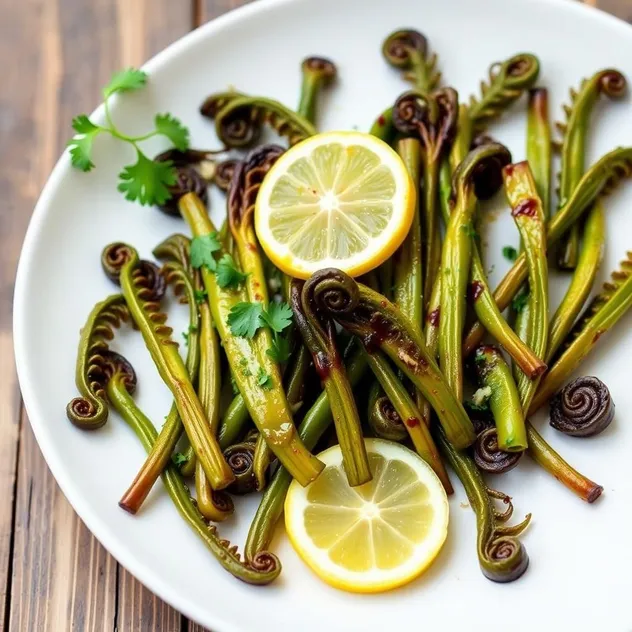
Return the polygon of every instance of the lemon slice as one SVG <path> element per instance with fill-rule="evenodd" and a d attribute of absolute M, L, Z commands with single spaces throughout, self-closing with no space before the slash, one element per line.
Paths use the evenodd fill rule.
<path fill-rule="evenodd" d="M 330 132 L 311 137 L 286 151 L 267 174 L 258 193 L 255 212 L 255 225 L 258 238 L 269 259 L 286 274 L 305 279 L 317 270 L 335 266 L 353 276 L 361 275 L 376 267 L 392 255 L 406 237 L 412 222 L 416 193 L 410 177 L 401 159 L 386 143 L 370 135 L 357 132 Z"/>
<path fill-rule="evenodd" d="M 373 480 L 359 487 L 350 488 L 343 470 L 340 447 L 335 446 L 317 455 L 326 467 L 317 479 L 305 488 L 294 480 L 289 489 L 285 504 L 286 529 L 293 546 L 305 563 L 323 580 L 335 587 L 354 592 L 379 592 L 395 588 L 412 580 L 424 571 L 438 554 L 446 538 L 449 514 L 448 500 L 442 484 L 432 470 L 418 455 L 398 444 L 378 439 L 367 439 L 366 444 Z"/>

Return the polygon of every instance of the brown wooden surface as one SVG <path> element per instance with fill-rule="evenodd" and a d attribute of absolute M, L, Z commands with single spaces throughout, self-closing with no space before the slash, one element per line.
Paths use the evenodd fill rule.
<path fill-rule="evenodd" d="M 3 61 L 0 99 L 0 307 L 0 632 L 114 631 L 169 632 L 205 632 L 157 598 L 119 566 L 87 530 L 58 489 L 40 453 L 23 410 L 15 374 L 11 334 L 11 310 L 15 268 L 27 222 L 38 195 L 69 134 L 72 115 L 95 108 L 101 88 L 115 69 L 130 65 L 138 65 L 194 27 L 249 0 L 0 0 L 0 57 Z M 590 3 L 632 22 L 632 0 L 585 0 Z"/>

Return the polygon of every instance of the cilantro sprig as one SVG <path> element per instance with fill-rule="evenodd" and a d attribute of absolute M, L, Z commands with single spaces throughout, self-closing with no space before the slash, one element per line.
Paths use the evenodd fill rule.
<path fill-rule="evenodd" d="M 73 119 L 72 124 L 75 134 L 68 143 L 72 166 L 84 172 L 90 172 L 95 166 L 93 159 L 94 140 L 101 134 L 107 134 L 132 146 L 136 152 L 136 162 L 125 166 L 119 174 L 118 190 L 130 201 L 137 201 L 143 205 L 162 205 L 172 196 L 168 188 L 176 183 L 177 173 L 171 161 L 154 161 L 142 152 L 139 146 L 140 142 L 156 136 L 164 136 L 181 152 L 189 147 L 189 130 L 175 117 L 169 113 L 157 114 L 154 118 L 154 129 L 144 135 L 132 136 L 122 133 L 112 119 L 108 101 L 113 95 L 140 90 L 146 85 L 148 76 L 144 71 L 132 67 L 114 74 L 110 82 L 103 90 L 106 125 L 95 124 L 86 114 L 80 114 Z"/>
<path fill-rule="evenodd" d="M 271 330 L 273 337 L 272 347 L 266 350 L 266 354 L 276 362 L 283 363 L 289 359 L 290 351 L 289 343 L 286 338 L 279 335 L 291 325 L 293 313 L 289 305 L 283 302 L 278 303 L 272 302 L 266 311 L 260 302 L 240 302 L 233 306 L 228 316 L 228 324 L 233 334 L 241 337 L 252 338 L 260 328 L 266 327 Z"/>

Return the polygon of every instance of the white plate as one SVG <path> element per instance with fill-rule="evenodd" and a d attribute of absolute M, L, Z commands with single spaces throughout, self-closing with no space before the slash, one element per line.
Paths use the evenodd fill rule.
<path fill-rule="evenodd" d="M 410 629 L 487 631 L 547 629 L 632 631 L 628 589 L 632 586 L 632 540 L 627 536 L 632 516 L 632 423 L 632 391 L 629 382 L 632 335 L 628 316 L 583 366 L 581 372 L 598 375 L 609 385 L 617 405 L 616 422 L 603 434 L 587 441 L 567 439 L 540 423 L 545 435 L 577 466 L 605 486 L 605 494 L 593 507 L 584 504 L 525 458 L 518 469 L 492 483 L 515 496 L 516 517 L 533 511 L 534 523 L 524 538 L 532 564 L 523 578 L 510 585 L 494 585 L 480 574 L 475 553 L 475 521 L 460 489 L 452 499 L 449 541 L 430 571 L 413 584 L 389 594 L 362 596 L 342 593 L 323 584 L 302 565 L 282 535 L 273 544 L 285 567 L 277 583 L 265 588 L 250 587 L 225 574 L 177 514 L 158 485 L 141 514 L 134 518 L 119 509 L 116 503 L 145 456 L 139 442 L 115 414 L 104 428 L 91 434 L 74 428 L 65 418 L 65 405 L 75 394 L 73 370 L 79 330 L 93 304 L 114 290 L 100 270 L 99 253 L 108 241 L 125 240 L 136 245 L 144 256 L 165 235 L 185 229 L 183 222 L 125 201 L 116 190 L 116 172 L 133 157 L 122 144 L 98 139 L 93 173 L 73 171 L 65 154 L 58 163 L 35 210 L 22 251 L 15 296 L 15 347 L 20 381 L 29 417 L 45 458 L 67 497 L 92 532 L 125 567 L 162 598 L 215 632 L 239 632 L 292 630 L 342 632 Z M 632 77 L 632 30 L 622 22 L 574 3 L 543 0 L 275 0 L 258 2 L 211 23 L 183 38 L 149 63 L 150 83 L 142 93 L 128 95 L 114 104 L 113 115 L 126 130 L 143 131 L 155 112 L 170 111 L 190 125 L 194 147 L 215 145 L 211 124 L 198 115 L 198 105 L 207 94 L 233 85 L 250 93 L 270 95 L 293 106 L 298 97 L 300 60 L 308 54 L 327 55 L 339 65 L 340 81 L 328 97 L 321 128 L 367 129 L 377 113 L 407 87 L 381 57 L 380 42 L 392 29 L 410 25 L 426 33 L 445 77 L 465 97 L 476 90 L 490 63 L 526 49 L 540 55 L 543 67 L 540 83 L 550 88 L 556 118 L 571 86 L 601 67 L 616 66 Z M 620 103 L 601 103 L 590 140 L 591 160 L 619 144 L 632 143 L 632 116 L 628 99 Z M 138 402 L 151 417 L 161 423 L 170 400 L 137 336 L 124 336 L 120 340 L 140 375 Z M 602 278 L 632 245 L 632 189 L 608 200 L 608 240 Z M 492 226 L 488 254 L 497 278 L 507 265 L 499 255 L 502 245 L 518 243 L 517 232 L 506 215 Z M 524 103 L 492 131 L 512 148 L 516 160 L 524 158 Z M 251 500 L 230 525 L 220 529 L 241 546 L 256 499 Z M 217 218 L 223 211 L 217 198 L 213 211 Z"/>

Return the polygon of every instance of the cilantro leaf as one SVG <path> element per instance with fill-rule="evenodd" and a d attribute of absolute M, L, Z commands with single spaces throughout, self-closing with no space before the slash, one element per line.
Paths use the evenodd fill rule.
<path fill-rule="evenodd" d="M 194 237 L 191 242 L 190 249 L 190 261 L 193 268 L 201 268 L 204 264 L 210 271 L 215 271 L 217 266 L 213 253 L 221 249 L 221 245 L 215 232 L 205 235 Z"/>
<path fill-rule="evenodd" d="M 508 261 L 512 262 L 516 261 L 518 254 L 517 250 L 514 247 L 510 246 L 506 246 L 502 248 L 502 254 Z"/>
<path fill-rule="evenodd" d="M 178 150 L 183 151 L 189 147 L 189 129 L 183 125 L 180 120 L 168 113 L 163 114 L 157 114 L 155 117 L 155 128 L 157 133 L 168 138 Z"/>
<path fill-rule="evenodd" d="M 90 135 L 98 133 L 104 129 L 97 125 L 96 125 L 89 119 L 87 115 L 82 114 L 75 117 L 72 121 L 72 127 L 78 134 L 85 135 Z"/>
<path fill-rule="evenodd" d="M 85 172 L 89 172 L 95 166 L 91 159 L 92 147 L 94 138 L 105 129 L 92 123 L 86 115 L 82 114 L 74 118 L 72 122 L 72 127 L 78 133 L 67 143 L 70 149 L 71 161 L 72 166 Z"/>
<path fill-rule="evenodd" d="M 258 329 L 264 326 L 262 304 L 258 302 L 253 303 L 249 302 L 240 302 L 233 306 L 230 311 L 227 321 L 231 331 L 235 335 L 242 337 L 252 338 Z"/>
<path fill-rule="evenodd" d="M 291 324 L 293 316 L 292 310 L 288 304 L 284 302 L 276 303 L 277 302 L 272 302 L 262 316 L 264 323 L 273 331 L 277 333 L 281 332 Z"/>
<path fill-rule="evenodd" d="M 266 354 L 276 362 L 280 364 L 287 362 L 290 355 L 290 345 L 287 339 L 281 336 L 278 336 L 274 339 L 272 347 L 266 350 Z"/>
<path fill-rule="evenodd" d="M 125 92 L 139 89 L 145 86 L 148 75 L 143 71 L 131 67 L 115 73 L 112 77 L 109 84 L 103 89 L 103 94 L 105 99 L 114 94 L 120 92 Z"/>
<path fill-rule="evenodd" d="M 523 292 L 514 297 L 512 301 L 512 307 L 515 312 L 518 313 L 522 312 L 526 306 L 528 302 L 529 296 L 529 292 Z"/>
<path fill-rule="evenodd" d="M 172 461 L 175 465 L 179 467 L 184 464 L 188 461 L 186 456 L 183 454 L 179 452 L 172 454 Z"/>
<path fill-rule="evenodd" d="M 202 304 L 206 301 L 207 295 L 207 291 L 203 289 L 202 290 L 196 289 L 194 293 L 195 300 L 198 305 Z"/>
<path fill-rule="evenodd" d="M 161 205 L 172 196 L 168 188 L 176 183 L 176 173 L 171 161 L 157 162 L 146 157 L 141 151 L 137 149 L 137 160 L 135 164 L 126 166 L 119 175 L 121 181 L 118 186 L 118 190 L 125 194 L 127 200 L 139 202 L 143 205 Z"/>
<path fill-rule="evenodd" d="M 92 146 L 94 138 L 94 135 L 81 136 L 74 136 L 68 143 L 70 150 L 71 162 L 72 166 L 82 171 L 87 172 L 91 171 L 95 166 L 91 158 Z"/>
<path fill-rule="evenodd" d="M 270 390 L 273 386 L 272 376 L 268 375 L 262 367 L 260 367 L 257 374 L 256 379 L 257 377 L 257 382 L 260 386 L 266 390 Z"/>
<path fill-rule="evenodd" d="M 237 269 L 236 264 L 233 258 L 230 254 L 226 253 L 221 258 L 217 264 L 216 275 L 217 282 L 220 288 L 224 288 L 237 289 L 242 282 L 246 279 L 248 275 L 243 273 Z"/>

